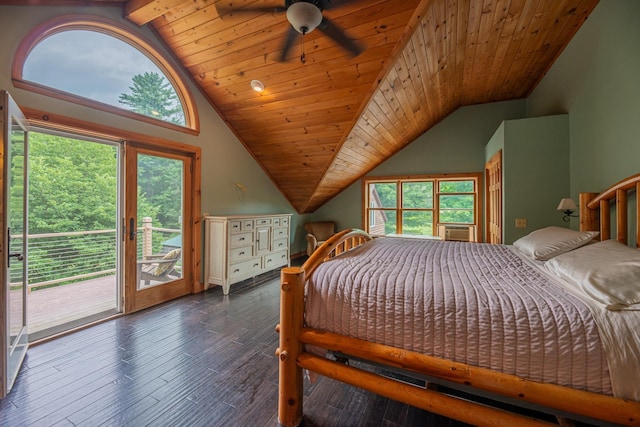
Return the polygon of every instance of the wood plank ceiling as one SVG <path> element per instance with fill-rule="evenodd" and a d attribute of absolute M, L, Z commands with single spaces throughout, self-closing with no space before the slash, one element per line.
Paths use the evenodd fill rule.
<path fill-rule="evenodd" d="M 597 4 L 596 0 L 332 0 L 333 6 L 322 13 L 365 48 L 359 56 L 352 57 L 318 29 L 304 36 L 305 65 L 300 62 L 301 45 L 297 40 L 284 63 L 278 60 L 289 25 L 283 12 L 252 13 L 243 10 L 254 7 L 283 6 L 283 0 L 129 0 L 124 5 L 124 16 L 139 25 L 150 25 L 182 63 L 232 130 L 299 213 L 311 213 L 461 106 L 527 97 Z M 249 88 L 252 79 L 262 80 L 266 88 L 261 95 Z"/>

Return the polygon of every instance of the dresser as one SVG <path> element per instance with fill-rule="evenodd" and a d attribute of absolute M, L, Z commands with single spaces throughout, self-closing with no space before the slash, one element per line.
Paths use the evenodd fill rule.
<path fill-rule="evenodd" d="M 211 285 L 222 285 L 224 295 L 228 294 L 230 285 L 250 278 L 283 266 L 290 266 L 290 226 L 291 214 L 278 214 L 274 215 L 249 215 L 205 216 L 205 290 Z"/>

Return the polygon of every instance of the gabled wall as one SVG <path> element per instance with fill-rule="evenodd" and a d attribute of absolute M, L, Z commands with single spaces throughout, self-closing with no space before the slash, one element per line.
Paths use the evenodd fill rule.
<path fill-rule="evenodd" d="M 480 152 L 502 120 L 563 114 L 569 114 L 569 194 L 577 203 L 579 191 L 598 192 L 626 177 L 640 172 L 640 26 L 637 21 L 640 14 L 640 0 L 601 0 L 587 20 L 527 100 L 465 107 L 459 109 L 403 150 L 372 171 L 369 175 L 391 175 L 483 170 L 484 157 Z M 340 228 L 362 227 L 361 184 L 359 180 L 314 213 L 314 219 L 335 219 Z M 571 220 L 571 227 L 578 228 L 578 220 Z M 556 205 L 544 208 L 555 212 Z"/>
<path fill-rule="evenodd" d="M 166 51 L 153 33 L 145 27 L 139 27 L 123 19 L 120 7 L 58 7 L 0 6 L 0 88 L 8 90 L 19 105 L 57 113 L 84 121 L 92 122 L 145 134 L 202 148 L 202 209 L 205 214 L 219 215 L 228 214 L 294 213 L 292 220 L 292 253 L 303 252 L 306 247 L 302 226 L 307 216 L 297 215 L 292 207 L 199 91 L 186 74 L 182 74 L 195 98 L 197 103 L 201 129 L 200 135 L 192 136 L 118 116 L 50 98 L 14 88 L 11 79 L 11 68 L 17 47 L 26 34 L 38 24 L 52 17 L 73 14 L 99 15 L 117 21 L 134 33 L 138 33 L 162 51 Z M 239 190 L 235 183 L 241 183 L 246 191 Z M 180 69 L 173 60 L 175 68 Z"/>
<path fill-rule="evenodd" d="M 368 175 L 375 176 L 434 174 L 458 172 L 484 172 L 485 146 L 503 120 L 522 118 L 525 114 L 526 104 L 524 100 L 511 101 L 469 106 L 460 108 L 422 135 L 412 143 L 373 170 Z M 360 179 L 314 213 L 314 220 L 336 220 L 338 229 L 351 228 L 362 228 L 362 184 Z"/>

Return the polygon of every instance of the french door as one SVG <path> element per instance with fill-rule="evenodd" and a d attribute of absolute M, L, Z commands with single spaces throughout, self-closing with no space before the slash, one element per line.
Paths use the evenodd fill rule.
<path fill-rule="evenodd" d="M 117 162 L 117 181 L 125 184 L 117 186 L 118 207 L 116 211 L 115 241 L 109 245 L 115 247 L 114 264 L 118 299 L 116 311 L 123 307 L 125 312 L 133 312 L 190 293 L 196 289 L 199 278 L 196 269 L 200 240 L 194 229 L 199 226 L 200 192 L 198 175 L 199 165 L 199 150 L 193 147 L 169 144 L 163 145 L 128 142 L 111 128 L 98 133 L 112 136 L 113 155 L 106 156 Z M 29 285 L 28 266 L 35 253 L 27 256 L 30 235 L 28 224 L 28 146 L 46 126 L 35 119 L 36 132 L 27 132 L 32 123 L 28 121 L 6 91 L 0 90 L 0 225 L 2 232 L 0 245 L 0 399 L 8 394 L 18 374 L 28 348 L 27 298 Z M 104 191 L 95 191 L 101 195 L 96 201 L 87 202 L 104 211 Z M 83 130 L 69 125 L 81 135 Z M 88 155 L 95 164 L 96 155 Z"/>
<path fill-rule="evenodd" d="M 0 288 L 3 296 L 2 301 L 0 325 L 1 344 L 0 345 L 2 365 L 0 369 L 0 399 L 8 394 L 14 382 L 26 353 L 28 345 L 27 324 L 27 249 L 26 245 L 27 225 L 26 219 L 27 205 L 27 143 L 28 135 L 24 116 L 6 91 L 0 91 L 0 117 L 2 132 L 2 138 L 0 162 L 0 186 L 2 195 L 0 202 L 2 206 L 0 218 L 2 234 L 0 250 L 2 271 L 0 278 Z"/>
<path fill-rule="evenodd" d="M 156 147 L 152 148 L 141 146 L 134 143 L 126 143 L 126 211 L 124 225 L 125 253 L 129 254 L 125 261 L 125 312 L 131 312 L 146 308 L 192 292 L 193 284 L 193 229 L 193 156 L 171 150 L 163 152 Z"/>

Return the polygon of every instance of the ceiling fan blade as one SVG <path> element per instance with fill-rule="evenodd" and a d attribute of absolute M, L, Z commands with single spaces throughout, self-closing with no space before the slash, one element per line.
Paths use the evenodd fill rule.
<path fill-rule="evenodd" d="M 336 42 L 346 50 L 353 56 L 357 56 L 362 52 L 362 48 L 341 29 L 337 26 L 330 20 L 325 17 L 323 17 L 322 21 L 317 28 L 318 30 L 322 32 L 328 36 Z"/>
<path fill-rule="evenodd" d="M 267 6 L 255 7 L 241 8 L 225 5 L 217 4 L 215 6 L 219 16 L 224 15 L 231 14 L 242 14 L 249 13 L 253 14 L 268 13 L 281 13 L 286 12 L 285 8 L 281 6 Z"/>
<path fill-rule="evenodd" d="M 338 7 L 355 1 L 357 0 L 319 0 L 319 2 L 323 10 L 332 9 L 330 8 Z"/>
<path fill-rule="evenodd" d="M 286 36 L 285 42 L 281 50 L 279 61 L 284 62 L 296 38 L 300 36 L 300 35 L 293 27 L 289 26 Z"/>

